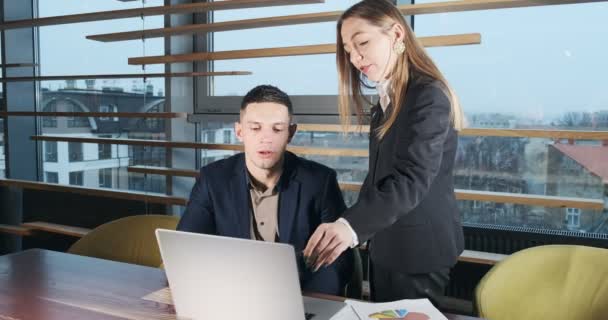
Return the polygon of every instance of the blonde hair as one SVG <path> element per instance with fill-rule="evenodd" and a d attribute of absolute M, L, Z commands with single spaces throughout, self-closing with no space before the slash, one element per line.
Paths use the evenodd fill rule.
<path fill-rule="evenodd" d="M 394 123 L 404 102 L 406 90 L 410 79 L 410 70 L 418 74 L 425 75 L 442 83 L 451 104 L 450 118 L 455 130 L 461 130 L 464 126 L 464 116 L 456 94 L 410 29 L 399 10 L 391 3 L 385 0 L 364 0 L 354 5 L 344 12 L 337 23 L 337 53 L 336 58 L 339 81 L 339 96 L 338 107 L 343 128 L 346 132 L 351 124 L 350 116 L 352 112 L 351 105 L 354 104 L 359 126 L 363 123 L 364 116 L 363 103 L 372 104 L 362 95 L 362 86 L 366 86 L 360 78 L 360 71 L 351 64 L 348 53 L 344 50 L 341 30 L 343 22 L 349 18 L 357 18 L 365 20 L 369 23 L 386 30 L 396 23 L 400 23 L 405 31 L 403 41 L 406 48 L 405 53 L 399 57 L 391 73 L 391 85 L 393 89 L 391 99 L 393 108 L 388 119 L 376 132 L 378 138 L 382 139 Z"/>

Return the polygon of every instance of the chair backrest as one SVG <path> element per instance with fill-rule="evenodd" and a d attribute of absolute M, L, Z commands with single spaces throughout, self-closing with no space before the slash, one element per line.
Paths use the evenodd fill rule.
<path fill-rule="evenodd" d="M 513 254 L 493 267 L 482 279 L 476 288 L 475 297 L 475 304 L 480 317 L 495 320 L 518 319 L 518 320 L 549 319 L 553 320 L 580 319 L 593 320 L 608 319 L 608 250 L 592 247 L 568 245 L 548 245 L 526 249 Z"/>
<path fill-rule="evenodd" d="M 363 284 L 363 264 L 361 254 L 358 248 L 353 249 L 353 272 L 349 281 L 345 289 L 345 296 L 349 298 L 356 299 L 361 299 L 363 298 L 362 294 L 363 292 L 362 288 Z"/>
<path fill-rule="evenodd" d="M 175 230 L 179 221 L 179 217 L 163 215 L 137 215 L 123 218 L 100 225 L 71 246 L 68 252 L 75 254 L 148 266 L 157 267 L 161 264 L 161 258 L 155 234 L 156 228 L 170 229 Z"/>

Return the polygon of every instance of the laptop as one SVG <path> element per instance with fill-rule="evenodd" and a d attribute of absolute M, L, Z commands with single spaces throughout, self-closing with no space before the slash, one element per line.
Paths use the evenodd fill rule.
<path fill-rule="evenodd" d="M 262 320 L 328 320 L 345 306 L 345 303 L 306 297 L 302 298 L 299 280 L 295 252 L 291 245 L 161 229 L 157 229 L 156 234 L 176 312 L 179 317 L 196 320 L 235 319 Z"/>

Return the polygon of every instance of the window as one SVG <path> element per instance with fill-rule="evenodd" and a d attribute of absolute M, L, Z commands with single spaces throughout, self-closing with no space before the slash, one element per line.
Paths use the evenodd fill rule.
<path fill-rule="evenodd" d="M 317 148 L 333 148 L 368 149 L 368 133 L 351 133 L 344 137 L 341 133 L 335 132 L 307 131 L 297 131 L 289 146 L 303 146 Z M 368 157 L 306 155 L 305 158 L 321 163 L 336 170 L 338 181 L 348 183 L 361 183 L 364 179 L 367 173 L 368 167 Z M 200 136 L 201 140 L 206 142 L 212 136 L 227 136 L 227 132 L 232 132 L 233 128 L 234 122 L 238 120 L 238 115 L 206 115 L 200 118 Z M 206 150 L 202 149 L 200 152 L 201 162 L 203 166 L 207 165 L 215 161 L 223 159 L 239 152 L 238 151 L 222 150 Z M 345 201 L 348 205 L 353 205 L 359 194 L 354 191 L 345 191 L 343 194 Z M 319 117 L 303 117 L 298 119 L 298 123 L 320 123 Z M 238 143 L 235 139 L 231 139 L 232 144 Z"/>
<path fill-rule="evenodd" d="M 128 181 L 129 185 L 129 190 L 146 191 L 145 188 L 146 184 L 145 181 L 145 177 L 142 175 L 132 175 L 134 176 L 130 176 Z"/>
<path fill-rule="evenodd" d="M 474 200 L 473 203 L 473 207 L 474 209 L 478 209 L 482 208 L 482 202 L 480 201 Z"/>
<path fill-rule="evenodd" d="M 430 36 L 479 32 L 482 36 L 482 45 L 475 45 L 428 48 L 429 53 L 459 96 L 470 128 L 595 131 L 608 129 L 608 123 L 602 120 L 608 112 L 608 97 L 605 93 L 605 72 L 608 68 L 608 60 L 601 53 L 608 49 L 607 42 L 594 43 L 593 39 L 608 34 L 608 26 L 604 20 L 608 4 L 603 2 L 565 6 L 545 6 L 522 9 L 508 9 L 466 12 L 455 14 L 420 15 L 414 17 L 416 36 Z M 551 139 L 460 135 L 454 175 L 456 189 L 516 193 L 529 195 L 602 199 L 606 177 L 596 175 L 602 170 L 607 148 L 598 141 L 555 141 Z M 601 233 L 607 233 L 608 215 L 595 215 L 593 221 L 581 218 L 581 210 L 574 208 L 570 209 L 514 205 L 504 209 L 504 214 L 497 213 L 495 222 L 488 217 L 488 210 L 484 205 L 482 210 L 461 207 L 465 222 L 488 223 L 518 227 L 528 226 L 551 230 L 581 229 Z M 586 91 L 584 98 L 573 97 L 569 92 Z M 436 2 L 440 0 L 415 0 L 416 4 Z M 537 23 L 541 15 L 543 24 Z M 543 38 L 542 44 L 534 40 Z"/>
<path fill-rule="evenodd" d="M 209 130 L 205 132 L 204 133 L 204 141 L 205 143 L 209 143 L 211 144 L 216 143 L 216 131 L 214 130 Z"/>
<path fill-rule="evenodd" d="M 99 108 L 99 112 L 106 113 L 115 112 L 112 106 L 108 105 L 101 105 Z M 101 120 L 105 121 L 110 120 L 110 117 L 104 116 L 103 117 L 99 117 L 99 120 Z"/>
<path fill-rule="evenodd" d="M 213 61 L 215 70 L 245 70 L 254 72 L 251 76 L 243 77 L 214 77 L 213 82 L 213 96 L 242 96 L 254 86 L 264 83 L 275 85 L 291 95 L 335 95 L 337 91 L 337 74 L 335 64 L 335 55 L 329 54 L 296 56 L 256 59 L 243 59 L 220 61 Z M 335 22 L 327 22 L 311 24 L 213 33 L 213 51 L 219 51 L 310 45 L 325 43 L 335 43 Z M 342 10 L 346 9 L 359 0 L 340 0 L 302 6 L 267 7 L 256 9 L 214 11 L 213 22 L 217 22 L 275 16 Z"/>
<path fill-rule="evenodd" d="M 69 142 L 68 144 L 69 162 L 78 162 L 83 161 L 83 144 L 81 143 L 73 142 Z"/>
<path fill-rule="evenodd" d="M 47 162 L 57 162 L 58 160 L 57 147 L 57 142 L 55 141 L 45 141 L 44 144 L 44 161 Z"/>
<path fill-rule="evenodd" d="M 58 173 L 56 172 L 45 172 L 45 182 L 52 183 L 58 183 Z"/>
<path fill-rule="evenodd" d="M 45 26 L 39 28 L 39 38 L 41 75 L 92 74 L 113 74 L 141 72 L 141 66 L 130 66 L 125 63 L 125 57 L 142 56 L 144 48 L 141 41 L 111 42 L 100 45 L 84 37 L 87 35 L 123 31 L 140 28 L 144 22 L 146 28 L 162 28 L 164 23 L 163 15 L 147 17 L 143 20 L 138 17 L 117 20 L 97 21 L 86 23 Z M 129 9 L 142 7 L 142 1 L 115 1 L 103 2 L 91 0 L 87 1 L 57 0 L 38 0 L 38 11 L 39 17 L 45 17 L 94 12 Z M 78 80 L 70 86 L 64 81 L 49 81 L 42 84 L 51 91 L 62 90 L 72 87 L 79 91 L 121 87 L 128 91 L 132 91 L 133 79 L 91 79 L 87 80 Z M 164 39 L 147 39 L 145 43 L 145 55 L 158 55 L 164 53 Z M 164 0 L 145 0 L 145 7 L 163 6 Z M 151 73 L 164 71 L 164 66 L 151 65 L 146 67 L 146 71 Z M 155 89 L 163 90 L 164 86 L 164 79 L 151 79 Z M 140 92 L 145 92 L 145 87 L 138 84 L 134 89 Z M 69 41 L 69 48 L 63 45 L 66 41 Z"/>
<path fill-rule="evenodd" d="M 110 144 L 98 144 L 98 156 L 99 160 L 110 159 L 112 158 L 112 145 Z"/>
<path fill-rule="evenodd" d="M 232 132 L 229 130 L 224 130 L 223 133 L 223 143 L 226 144 L 230 144 L 232 139 Z"/>
<path fill-rule="evenodd" d="M 112 168 L 106 168 L 104 169 L 100 169 L 99 172 L 99 187 L 106 188 L 112 188 L 112 172 L 113 172 Z"/>
<path fill-rule="evenodd" d="M 43 127 L 54 128 L 58 127 L 57 126 L 57 117 L 43 117 Z M 42 111 L 47 112 L 55 112 L 57 111 L 55 102 L 50 102 L 48 106 Z"/>
<path fill-rule="evenodd" d="M 41 81 L 34 86 L 40 90 L 31 94 L 39 100 L 40 111 L 63 112 L 100 112 L 109 113 L 107 117 L 86 116 L 82 117 L 40 117 L 41 135 L 90 138 L 106 136 L 110 138 L 166 139 L 165 120 L 152 119 L 154 126 L 146 127 L 144 120 L 137 126 L 139 118 L 117 118 L 114 113 L 144 113 L 158 105 L 155 112 L 162 112 L 164 107 L 165 78 L 154 78 L 64 79 Z M 142 67 L 129 65 L 125 62 L 127 58 L 146 55 L 161 55 L 165 53 L 165 40 L 160 38 L 137 41 L 100 43 L 86 39 L 87 35 L 132 30 L 143 26 L 147 29 L 164 27 L 165 17 L 161 15 L 102 21 L 44 26 L 37 28 L 36 44 L 38 61 L 37 73 L 41 76 L 116 74 L 129 74 L 142 73 Z M 164 148 L 149 149 L 132 153 L 133 146 L 84 143 L 52 142 L 45 144 L 39 142 L 42 174 L 41 180 L 46 179 L 44 172 L 57 172 L 59 183 L 81 185 L 87 187 L 111 186 L 116 189 L 128 190 L 128 179 L 133 175 L 125 169 L 132 163 L 166 166 L 165 159 L 168 151 Z M 103 2 L 92 0 L 85 1 L 59 0 L 37 0 L 35 13 L 40 17 L 48 17 L 106 11 L 162 6 L 166 1 L 160 0 Z M 164 73 L 164 65 L 147 65 L 145 73 Z M 165 177 L 158 177 L 162 183 L 154 184 L 166 189 Z"/>
<path fill-rule="evenodd" d="M 574 229 L 580 227 L 580 220 L 581 210 L 578 208 L 567 208 L 566 211 L 566 222 L 568 229 Z"/>
<path fill-rule="evenodd" d="M 130 146 L 129 151 L 130 165 L 160 166 L 166 166 L 166 150 L 160 147 L 140 146 Z"/>
<path fill-rule="evenodd" d="M 146 118 L 142 119 L 145 124 L 145 126 L 148 130 L 162 132 L 164 129 L 165 122 L 168 120 L 160 118 Z M 156 105 L 147 109 L 146 113 L 158 113 L 164 111 L 164 100 L 157 100 L 151 103 Z M 151 86 L 149 84 L 147 87 Z"/>
<path fill-rule="evenodd" d="M 70 172 L 69 175 L 69 184 L 72 185 L 83 186 L 83 182 L 84 172 L 82 171 L 77 171 L 75 172 Z"/>
<path fill-rule="evenodd" d="M 128 182 L 129 184 L 129 190 L 133 190 L 149 192 L 162 193 L 166 193 L 166 178 L 162 176 L 158 175 L 149 175 L 145 176 L 137 174 L 130 177 Z"/>
<path fill-rule="evenodd" d="M 85 128 L 89 126 L 89 122 L 87 117 L 67 117 L 67 124 L 68 128 Z M 71 103 L 69 103 L 67 109 L 68 112 L 83 112 L 83 110 L 79 107 Z"/>

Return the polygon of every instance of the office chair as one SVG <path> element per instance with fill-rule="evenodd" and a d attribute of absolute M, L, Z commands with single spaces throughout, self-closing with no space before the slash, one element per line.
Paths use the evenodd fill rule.
<path fill-rule="evenodd" d="M 362 299 L 362 293 L 363 271 L 362 258 L 360 252 L 358 248 L 352 249 L 353 253 L 353 272 L 349 281 L 345 289 L 344 295 L 349 298 L 356 299 Z"/>
<path fill-rule="evenodd" d="M 175 230 L 179 221 L 179 217 L 163 215 L 136 215 L 123 218 L 100 225 L 75 243 L 69 248 L 68 253 L 105 259 L 153 267 L 158 267 L 161 263 L 161 258 L 155 234 L 156 228 L 170 229 Z"/>
<path fill-rule="evenodd" d="M 569 320 L 573 319 L 590 320 L 608 319 L 608 249 L 570 245 L 547 245 L 526 249 L 515 253 L 496 265 L 482 278 L 475 291 L 475 305 L 480 317 L 495 320 L 505 320 L 509 319 L 526 320 L 548 319 L 555 320 Z"/>

